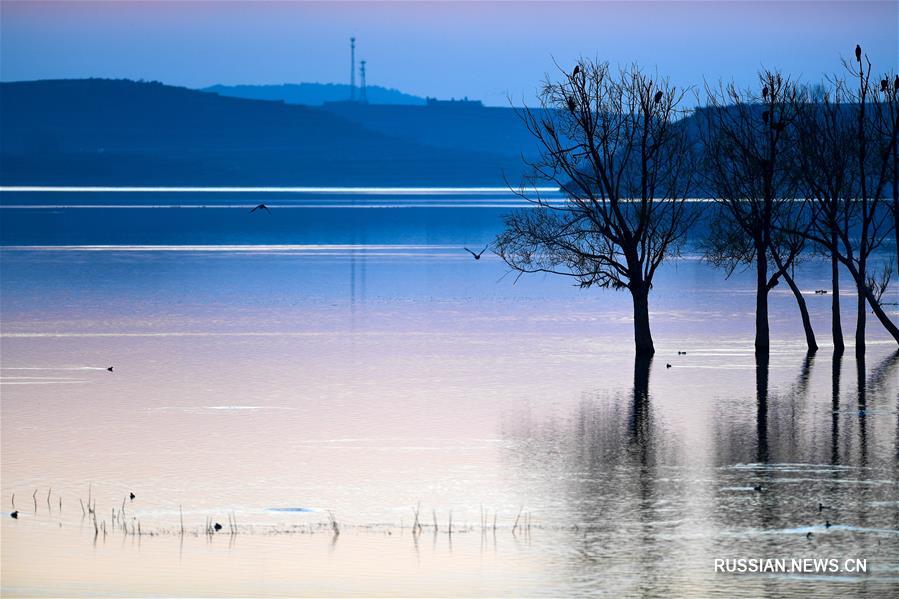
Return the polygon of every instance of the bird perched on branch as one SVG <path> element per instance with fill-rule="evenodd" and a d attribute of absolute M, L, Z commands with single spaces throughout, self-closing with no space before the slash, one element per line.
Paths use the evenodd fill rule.
<path fill-rule="evenodd" d="M 858 43 L 855 49 L 855 55 L 857 62 L 861 63 L 862 50 Z"/>
<path fill-rule="evenodd" d="M 471 253 L 475 260 L 480 260 L 482 255 L 486 251 L 488 246 L 485 246 L 480 252 L 476 253 L 465 246 L 464 249 L 470 253 Z"/>
<path fill-rule="evenodd" d="M 567 95 L 566 100 L 567 106 L 570 112 L 574 113 L 576 110 L 576 104 L 573 98 Z"/>
<path fill-rule="evenodd" d="M 654 97 L 654 99 L 655 103 L 659 103 L 662 100 L 663 96 L 663 92 L 658 90 Z"/>
<path fill-rule="evenodd" d="M 887 79 L 882 79 L 881 82 L 881 92 L 887 92 L 889 83 Z"/>
<path fill-rule="evenodd" d="M 769 111 L 763 111 L 762 114 L 762 119 L 765 124 L 768 124 L 770 116 L 770 115 Z"/>
<path fill-rule="evenodd" d="M 572 77 L 574 77 L 578 75 L 580 71 L 580 65 L 576 65 L 572 73 Z"/>
<path fill-rule="evenodd" d="M 765 87 L 764 85 L 762 92 L 763 98 L 767 98 L 767 97 L 769 93 L 769 89 L 767 85 Z"/>

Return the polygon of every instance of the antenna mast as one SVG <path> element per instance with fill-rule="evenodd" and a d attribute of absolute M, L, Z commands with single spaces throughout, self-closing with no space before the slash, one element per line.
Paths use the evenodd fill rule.
<path fill-rule="evenodd" d="M 360 102 L 367 103 L 366 84 L 366 60 L 360 60 L 360 79 L 361 83 Z"/>
<path fill-rule="evenodd" d="M 350 40 L 351 44 L 351 69 L 350 92 L 350 100 L 355 101 L 356 92 L 355 83 L 355 44 L 356 38 L 351 36 Z"/>

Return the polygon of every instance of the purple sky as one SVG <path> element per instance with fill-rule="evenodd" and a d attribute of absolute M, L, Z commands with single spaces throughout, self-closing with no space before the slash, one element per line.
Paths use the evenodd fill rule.
<path fill-rule="evenodd" d="M 694 84 L 724 78 L 748 84 L 759 67 L 777 67 L 808 82 L 840 69 L 840 56 L 851 56 L 856 43 L 861 43 L 878 70 L 895 70 L 899 53 L 899 2 L 775 1 L 487 2 L 232 2 L 212 1 L 26 2 L 0 0 L 0 76 L 4 81 L 68 77 L 120 77 L 152 79 L 195 88 L 217 83 L 347 82 L 349 74 L 348 37 L 358 37 L 358 58 L 368 59 L 368 82 L 424 96 L 481 98 L 488 104 L 506 105 L 506 96 L 530 99 L 544 74 L 553 69 L 552 57 L 567 67 L 580 55 L 622 63 L 636 61 L 670 76 L 678 84 Z"/>

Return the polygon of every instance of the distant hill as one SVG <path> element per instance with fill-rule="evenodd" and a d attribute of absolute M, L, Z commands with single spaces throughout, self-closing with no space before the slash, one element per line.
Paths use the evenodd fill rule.
<path fill-rule="evenodd" d="M 325 102 L 342 101 L 350 99 L 350 86 L 344 84 L 298 83 L 300 84 L 244 85 L 216 85 L 202 89 L 201 91 L 212 92 L 225 96 L 249 99 L 283 101 L 287 103 L 314 106 L 320 106 Z M 368 103 L 385 105 L 424 105 L 426 99 L 401 92 L 395 89 L 369 85 L 366 89 Z"/>
<path fill-rule="evenodd" d="M 322 109 L 373 131 L 399 138 L 411 143 L 422 144 L 455 149 L 476 149 L 487 153 L 505 155 L 519 160 L 522 154 L 529 155 L 534 154 L 538 148 L 536 140 L 529 132 L 515 110 L 511 108 L 447 103 L 425 106 L 400 106 L 342 103 L 323 106 Z"/>
<path fill-rule="evenodd" d="M 421 133 L 388 134 L 389 127 L 364 126 L 356 119 L 331 111 L 277 102 L 234 98 L 155 83 L 124 80 L 86 79 L 0 83 L 0 184 L 145 185 L 503 185 L 503 174 L 516 181 L 523 167 L 516 148 L 503 146 L 503 153 L 482 148 L 474 138 L 469 145 L 461 138 L 448 145 L 438 139 L 448 130 L 440 111 L 434 112 Z"/>

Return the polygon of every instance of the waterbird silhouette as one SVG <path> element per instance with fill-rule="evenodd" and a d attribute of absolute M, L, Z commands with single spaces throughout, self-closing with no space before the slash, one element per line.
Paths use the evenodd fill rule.
<path fill-rule="evenodd" d="M 677 354 L 680 355 L 687 355 L 687 352 L 685 351 L 678 351 Z"/>
<path fill-rule="evenodd" d="M 764 490 L 762 486 L 760 485 L 755 485 L 753 488 L 754 491 L 759 492 L 764 492 Z"/>
<path fill-rule="evenodd" d="M 132 491 L 129 495 L 130 500 L 133 501 L 135 498 L 136 496 Z"/>
<path fill-rule="evenodd" d="M 816 291 L 815 289 L 815 294 L 821 295 L 828 294 L 828 291 L 824 289 L 817 289 Z"/>
<path fill-rule="evenodd" d="M 657 91 L 656 95 L 655 93 L 654 99 L 655 103 L 659 103 L 662 99 L 663 95 L 663 91 Z"/>
<path fill-rule="evenodd" d="M 822 504 L 822 503 L 819 502 L 818 507 L 818 511 L 820 512 L 824 510 L 825 509 L 830 509 L 830 507 Z"/>
<path fill-rule="evenodd" d="M 862 51 L 860 45 L 857 44 L 855 50 L 855 55 L 857 62 L 861 63 L 861 59 Z"/>
<path fill-rule="evenodd" d="M 669 363 L 666 363 L 666 368 L 670 368 L 669 369 L 673 366 Z"/>
<path fill-rule="evenodd" d="M 221 524 L 216 522 L 214 525 L 214 529 L 217 531 L 221 530 L 223 528 Z"/>
<path fill-rule="evenodd" d="M 806 536 L 807 539 L 811 539 L 813 535 L 813 533 L 812 532 L 808 532 Z"/>
<path fill-rule="evenodd" d="M 486 251 L 488 246 L 485 246 L 479 253 L 475 253 L 475 252 L 466 247 L 463 248 L 470 253 L 471 253 L 475 260 L 480 260 L 482 255 Z"/>
<path fill-rule="evenodd" d="M 252 213 L 258 210 L 264 210 L 268 212 L 270 214 L 271 212 L 269 208 L 263 202 L 250 210 L 251 214 Z"/>
<path fill-rule="evenodd" d="M 113 372 L 114 367 L 113 366 L 107 367 L 106 371 Z"/>
<path fill-rule="evenodd" d="M 16 510 L 12 512 L 11 511 L 10 516 L 14 519 L 18 519 L 18 513 L 20 513 Z"/>
<path fill-rule="evenodd" d="M 830 528 L 832 525 L 829 520 L 826 520 L 825 522 L 825 526 L 826 528 Z"/>

